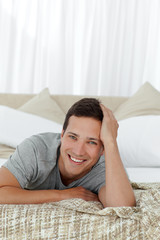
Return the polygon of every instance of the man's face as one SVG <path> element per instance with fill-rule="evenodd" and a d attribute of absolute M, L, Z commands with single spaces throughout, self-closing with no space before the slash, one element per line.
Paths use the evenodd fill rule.
<path fill-rule="evenodd" d="M 73 181 L 78 179 L 82 177 L 87 174 L 96 163 L 101 155 L 103 154 L 103 146 L 100 138 L 101 122 L 92 118 L 88 117 L 81 117 L 71 116 L 66 130 L 62 131 L 61 138 L 61 142 L 59 162 L 58 162 L 61 175 L 63 183 L 67 185 Z"/>

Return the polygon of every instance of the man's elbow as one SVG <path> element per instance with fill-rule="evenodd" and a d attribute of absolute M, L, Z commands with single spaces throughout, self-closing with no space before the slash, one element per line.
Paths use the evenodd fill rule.
<path fill-rule="evenodd" d="M 109 207 L 136 207 L 136 200 L 134 197 L 133 199 L 127 200 L 128 199 L 121 201 L 119 200 L 115 201 L 115 199 L 113 200 L 100 199 L 101 202 L 104 208 Z"/>

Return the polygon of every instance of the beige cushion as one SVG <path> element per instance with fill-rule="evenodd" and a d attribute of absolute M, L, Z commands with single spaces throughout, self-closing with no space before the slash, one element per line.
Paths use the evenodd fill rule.
<path fill-rule="evenodd" d="M 131 97 L 126 101 L 119 106 L 114 113 L 117 120 L 119 120 L 129 118 L 134 116 L 147 115 L 160 115 L 160 92 L 155 89 L 150 83 L 146 82 L 145 84 L 141 86 L 139 90 Z"/>
<path fill-rule="evenodd" d="M 40 116 L 47 119 L 63 124 L 64 118 L 65 118 L 65 114 L 62 110 L 58 105 L 55 100 L 53 100 L 50 96 L 48 88 L 45 88 L 44 90 L 30 100 L 19 108 L 18 109 L 18 110 L 36 115 Z"/>

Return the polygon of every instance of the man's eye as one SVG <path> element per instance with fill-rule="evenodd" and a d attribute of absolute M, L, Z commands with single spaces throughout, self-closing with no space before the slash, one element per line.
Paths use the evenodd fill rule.
<path fill-rule="evenodd" d="M 93 141 L 88 142 L 92 145 L 97 145 L 97 143 Z"/>
<path fill-rule="evenodd" d="M 69 135 L 69 136 L 71 139 L 76 140 L 76 137 L 72 135 Z"/>

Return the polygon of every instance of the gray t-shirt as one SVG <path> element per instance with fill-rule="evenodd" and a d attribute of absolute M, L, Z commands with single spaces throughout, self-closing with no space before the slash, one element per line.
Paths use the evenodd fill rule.
<path fill-rule="evenodd" d="M 62 182 L 58 166 L 58 161 L 60 145 L 60 134 L 54 133 L 41 133 L 43 134 L 34 135 L 28 138 L 21 143 L 16 149 L 13 155 L 10 156 L 8 160 L 3 166 L 5 167 L 15 176 L 22 188 L 33 190 L 52 189 L 56 189 L 61 190 L 81 186 L 97 194 L 101 187 L 105 185 L 105 160 L 103 155 L 99 160 L 87 174 L 81 178 L 77 180 L 66 186 Z"/>

